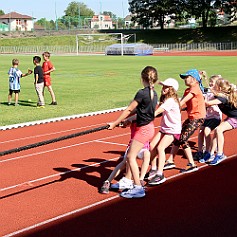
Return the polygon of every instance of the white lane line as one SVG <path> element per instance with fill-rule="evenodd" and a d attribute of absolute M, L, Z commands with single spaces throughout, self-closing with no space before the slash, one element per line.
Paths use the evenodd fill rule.
<path fill-rule="evenodd" d="M 10 140 L 1 141 L 0 144 L 2 144 L 14 142 L 18 141 L 27 140 L 34 138 L 36 138 L 45 137 L 53 135 L 60 134 L 73 131 L 78 130 L 85 129 L 93 127 L 101 126 L 103 124 L 104 126 L 104 123 L 99 123 L 101 124 L 97 124 L 88 126 L 80 127 L 66 130 L 58 131 L 60 132 L 44 133 L 45 134 L 31 136 L 18 138 Z"/>
<path fill-rule="evenodd" d="M 69 173 L 82 170 L 87 168 L 92 167 L 115 160 L 120 158 L 121 157 L 116 157 L 114 158 L 100 162 L 94 163 L 90 165 L 86 165 L 83 167 L 78 168 L 55 174 L 47 176 L 46 176 L 36 179 L 28 181 L 18 184 L 4 188 L 1 188 L 0 190 L 1 192 L 5 191 L 19 187 L 26 185 L 30 185 L 34 183 L 48 179 L 51 179 L 57 177 L 62 176 Z M 1 196 L 0 198 L 1 200 Z"/>
<path fill-rule="evenodd" d="M 4 163 L 10 161 L 14 161 L 20 159 L 26 158 L 28 157 L 35 156 L 43 154 L 57 151 L 74 147 L 90 143 L 97 141 L 97 142 L 100 141 L 107 140 L 105 139 L 117 138 L 119 137 L 128 135 L 130 133 L 123 133 L 125 134 L 113 135 L 115 136 L 110 136 L 95 140 L 91 140 L 86 142 L 78 143 L 71 145 L 66 146 L 53 149 L 40 152 L 37 152 L 29 154 L 16 157 L 12 158 L 9 158 L 4 160 L 0 160 L 0 163 Z"/>
<path fill-rule="evenodd" d="M 37 228 L 56 221 L 74 214 L 76 214 L 88 209 L 101 205 L 101 204 L 109 202 L 120 197 L 119 195 L 116 195 L 98 202 L 96 202 L 90 205 L 86 206 L 82 208 L 76 209 L 70 212 L 68 212 L 50 219 L 46 220 L 42 222 L 37 223 L 28 227 L 21 229 L 3 236 L 1 237 L 10 237 L 26 232 Z M 179 174 L 174 175 L 167 178 L 167 180 L 175 179 L 175 178 L 186 174 L 179 173 Z M 229 156 L 225 159 L 230 159 L 236 157 L 236 154 Z M 208 166 L 208 164 L 205 164 L 198 168 L 200 169 L 204 168 Z"/>
<path fill-rule="evenodd" d="M 75 214 L 79 213 L 83 211 L 94 207 L 110 201 L 115 199 L 119 197 L 118 195 L 103 200 L 92 204 L 79 209 L 74 210 L 70 212 L 60 215 L 55 217 L 33 225 L 25 228 L 8 234 L 1 237 L 9 237 L 14 236 L 18 234 L 20 234 L 24 232 L 29 231 L 42 226 L 56 221 L 69 216 Z"/>

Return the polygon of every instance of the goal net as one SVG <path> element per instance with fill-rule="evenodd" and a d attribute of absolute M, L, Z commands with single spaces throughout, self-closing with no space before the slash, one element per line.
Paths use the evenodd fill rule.
<path fill-rule="evenodd" d="M 136 36 L 135 34 L 131 34 L 125 35 L 121 33 L 107 33 L 105 34 L 77 34 L 76 37 L 76 43 L 77 55 L 82 54 L 107 54 L 106 52 L 106 48 L 112 45 L 116 45 L 120 47 L 117 54 L 123 55 L 124 49 L 123 51 L 124 45 L 131 43 L 136 43 Z"/>

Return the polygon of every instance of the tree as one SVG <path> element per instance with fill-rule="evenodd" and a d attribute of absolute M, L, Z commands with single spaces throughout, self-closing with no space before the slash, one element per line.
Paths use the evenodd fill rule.
<path fill-rule="evenodd" d="M 132 21 L 134 21 L 141 25 L 145 28 L 151 28 L 158 25 L 163 29 L 166 22 L 165 21 L 165 17 L 169 15 L 177 13 L 179 10 L 179 5 L 177 0 L 131 0 L 129 3 L 130 7 L 129 11 L 133 14 Z"/>
<path fill-rule="evenodd" d="M 80 27 L 81 23 L 82 23 L 80 18 L 91 17 L 94 15 L 94 11 L 88 8 L 84 3 L 74 1 L 70 3 L 69 4 L 65 11 L 65 16 L 62 17 L 65 22 L 67 25 L 68 26 Z"/>
<path fill-rule="evenodd" d="M 5 14 L 3 10 L 0 9 L 0 15 L 4 15 Z"/>

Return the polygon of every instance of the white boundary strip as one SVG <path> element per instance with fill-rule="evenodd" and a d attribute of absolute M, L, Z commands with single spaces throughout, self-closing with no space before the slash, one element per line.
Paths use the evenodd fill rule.
<path fill-rule="evenodd" d="M 8 234 L 1 237 L 11 237 L 34 229 L 45 225 L 56 221 L 74 214 L 76 214 L 88 209 L 89 209 L 104 203 L 109 202 L 120 197 L 121 196 L 117 195 L 103 200 L 81 208 L 63 214 L 50 219 L 46 220 L 42 222 L 37 223 L 33 225 L 22 229 Z M 186 174 L 180 173 L 175 175 L 174 175 L 167 178 L 167 180 L 175 179 L 176 178 L 183 175 L 187 175 Z M 236 154 L 229 156 L 225 159 L 230 159 L 237 156 L 236 155 Z M 210 165 L 206 164 L 198 168 L 201 169 L 206 167 Z"/>
<path fill-rule="evenodd" d="M 125 109 L 127 107 L 120 107 L 122 108 L 118 108 L 106 110 L 94 112 L 87 113 L 75 115 L 61 117 L 49 119 L 35 121 L 23 123 L 10 125 L 4 126 L 0 126 L 0 131 L 2 130 L 6 130 L 11 129 L 23 127 L 35 125 L 44 124 L 52 122 L 55 122 L 67 120 L 80 118 L 85 117 L 92 116 L 109 113 L 121 111 Z"/>

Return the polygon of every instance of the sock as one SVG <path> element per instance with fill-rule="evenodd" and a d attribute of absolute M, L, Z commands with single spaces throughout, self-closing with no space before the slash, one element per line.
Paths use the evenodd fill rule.
<path fill-rule="evenodd" d="M 133 187 L 139 189 L 143 187 L 140 185 L 133 185 L 135 186 Z"/>

